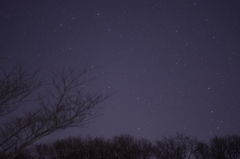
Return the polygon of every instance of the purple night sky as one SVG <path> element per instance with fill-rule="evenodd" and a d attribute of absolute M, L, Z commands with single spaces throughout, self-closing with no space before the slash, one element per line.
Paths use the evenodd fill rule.
<path fill-rule="evenodd" d="M 98 106 L 103 107 L 98 110 L 100 116 L 96 118 L 85 128 L 72 128 L 56 134 L 52 137 L 82 135 L 101 136 L 109 138 L 115 135 L 129 134 L 135 137 L 143 137 L 150 140 L 158 139 L 164 136 L 174 135 L 178 132 L 187 134 L 191 136 L 206 140 L 216 135 L 240 134 L 240 4 L 240 0 L 131 0 L 30 0 L 0 0 L 0 45 L 2 46 L 0 51 L 1 65 L 6 68 L 10 68 L 17 63 L 24 62 L 26 66 L 36 69 L 41 67 L 41 76 L 48 76 L 51 69 L 61 69 L 69 66 L 76 67 L 82 70 L 85 65 L 99 67 L 88 75 L 97 79 L 90 83 L 87 88 L 91 92 L 105 92 L 110 94 L 114 92 L 116 93 Z"/>

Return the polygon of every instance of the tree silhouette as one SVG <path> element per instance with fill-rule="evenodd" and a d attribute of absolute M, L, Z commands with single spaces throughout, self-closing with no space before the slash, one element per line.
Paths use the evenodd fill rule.
<path fill-rule="evenodd" d="M 210 152 L 208 144 L 207 144 L 203 142 L 198 142 L 194 152 L 195 157 L 198 159 L 210 159 Z"/>
<path fill-rule="evenodd" d="M 37 79 L 37 75 L 39 72 L 39 70 L 34 71 L 30 71 L 24 68 L 24 65 L 16 65 L 16 66 L 11 69 L 11 70 L 7 72 L 4 68 L 0 67 L 0 116 L 3 116 L 8 114 L 12 112 L 18 108 L 19 106 L 25 102 L 29 101 L 28 97 L 37 89 L 43 85 L 43 80 L 39 80 Z"/>
<path fill-rule="evenodd" d="M 28 155 L 29 153 L 31 157 L 32 155 L 32 158 L 37 159 L 52 159 L 56 158 L 56 152 L 53 145 L 52 144 L 42 143 L 40 144 L 35 145 L 28 151 Z"/>
<path fill-rule="evenodd" d="M 239 159 L 240 157 L 240 136 L 236 135 L 230 135 L 226 137 L 227 145 L 227 157 L 231 159 Z"/>
<path fill-rule="evenodd" d="M 153 144 L 149 141 L 145 139 L 140 139 L 137 141 L 137 145 L 139 153 L 139 159 L 149 159 L 154 155 L 153 152 Z"/>
<path fill-rule="evenodd" d="M 170 159 L 189 159 L 193 158 L 194 154 L 194 151 L 197 144 L 197 140 L 183 134 L 177 134 L 174 138 L 172 137 L 166 138 L 168 137 L 163 137 L 163 139 L 161 140 L 156 141 L 155 154 L 155 156 L 159 159 L 167 158 Z"/>
<path fill-rule="evenodd" d="M 55 141 L 53 144 L 54 151 L 55 155 L 56 158 L 63 159 L 69 158 L 74 159 L 82 158 L 86 158 L 86 147 L 84 142 L 81 138 L 73 137 L 68 137 L 70 138 Z"/>
<path fill-rule="evenodd" d="M 0 81 L 1 85 L 0 90 L 0 111 L 2 116 L 7 116 L 25 102 L 29 101 L 28 96 L 33 95 L 33 91 L 37 89 L 40 91 L 39 87 L 44 85 L 45 91 L 43 91 L 33 100 L 38 106 L 37 108 L 24 112 L 22 116 L 18 117 L 14 117 L 1 124 L 0 129 L 0 151 L 5 153 L 9 158 L 13 158 L 24 149 L 39 139 L 56 131 L 75 126 L 82 126 L 89 122 L 90 119 L 95 115 L 93 111 L 97 104 L 98 104 L 107 98 L 102 94 L 84 94 L 82 89 L 88 80 L 85 78 L 86 74 L 92 69 L 85 68 L 81 73 L 74 69 L 64 69 L 61 71 L 53 71 L 50 83 L 43 82 L 36 79 L 38 71 L 32 72 L 25 71 L 23 66 L 17 66 L 8 73 L 2 69 L 2 74 Z"/>
<path fill-rule="evenodd" d="M 94 139 L 90 137 L 89 136 L 86 140 L 85 145 L 86 143 L 86 147 L 87 151 L 86 149 L 87 157 L 89 159 L 112 159 L 111 152 L 111 144 L 109 140 L 105 140 L 104 138 L 98 137 L 94 138 Z"/>
<path fill-rule="evenodd" d="M 17 158 L 50 159 L 100 159 L 154 159 L 199 159 L 239 159 L 240 136 L 236 135 L 232 135 L 223 137 L 215 137 L 211 139 L 209 143 L 202 142 L 188 136 L 182 134 L 178 134 L 173 137 L 163 137 L 162 140 L 157 140 L 154 145 L 149 141 L 145 139 L 136 139 L 129 135 L 124 135 L 116 136 L 111 139 L 106 139 L 99 137 L 91 138 L 93 137 L 88 137 L 85 139 L 78 137 L 70 137 L 66 139 L 57 140 L 53 142 L 49 143 L 41 144 L 37 144 L 25 149 L 18 154 Z M 225 143 L 218 141 L 223 141 L 224 138 Z M 226 145 L 225 147 L 222 145 Z"/>
<path fill-rule="evenodd" d="M 132 136 L 128 135 L 119 135 L 121 136 L 117 136 L 113 137 L 112 142 L 112 158 L 116 159 L 120 159 L 124 158 L 125 159 L 140 158 L 137 142 Z"/>
<path fill-rule="evenodd" d="M 232 136 L 219 137 L 215 137 L 210 140 L 210 150 L 212 159 L 239 159 L 240 157 L 240 136 L 234 135 L 230 135 Z"/>

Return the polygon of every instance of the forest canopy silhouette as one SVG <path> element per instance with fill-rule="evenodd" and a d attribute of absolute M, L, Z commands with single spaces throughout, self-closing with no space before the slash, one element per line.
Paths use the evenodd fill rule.
<path fill-rule="evenodd" d="M 65 139 L 61 139 L 53 141 L 53 142 L 36 144 L 28 147 L 22 150 L 16 157 L 16 159 L 24 158 L 33 159 L 44 159 L 42 158 L 51 159 L 102 159 L 240 159 L 240 135 L 231 135 L 220 137 L 216 136 L 212 138 L 207 142 L 198 141 L 197 139 L 184 134 L 177 133 L 174 137 L 161 137 L 163 138 L 155 141 L 156 142 L 151 142 L 147 140 L 142 138 L 138 139 L 126 134 L 127 135 L 123 135 L 115 136 L 111 139 L 107 139 L 100 137 L 88 137 L 84 138 L 78 137 L 69 137 Z"/>
<path fill-rule="evenodd" d="M 52 71 L 50 81 L 37 78 L 40 70 L 31 71 L 26 69 L 24 65 L 17 65 L 10 70 L 6 70 L 1 67 L 0 84 L 0 112 L 1 118 L 6 120 L 1 120 L 0 133 L 0 158 L 13 159 L 21 159 L 25 158 L 30 159 L 108 159 L 187 159 L 240 159 L 240 135 L 231 135 L 220 137 L 217 136 L 212 138 L 207 142 L 200 141 L 193 137 L 179 133 L 172 137 L 167 137 L 151 142 L 145 139 L 141 139 L 135 138 L 129 135 L 123 135 L 115 136 L 110 139 L 99 137 L 91 138 L 71 137 L 46 143 L 35 143 L 44 137 L 50 135 L 54 132 L 71 127 L 81 127 L 88 123 L 96 115 L 94 111 L 99 103 L 105 100 L 108 96 L 102 93 L 96 94 L 83 92 L 84 85 L 92 80 L 87 79 L 86 74 L 93 69 L 85 68 L 81 71 L 69 68 L 58 71 Z M 11 115 L 17 110 L 21 110 L 28 102 L 34 103 L 35 106 L 25 110 L 18 116 Z"/>

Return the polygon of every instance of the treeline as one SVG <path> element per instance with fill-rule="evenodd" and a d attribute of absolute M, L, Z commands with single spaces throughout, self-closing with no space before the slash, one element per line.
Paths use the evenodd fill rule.
<path fill-rule="evenodd" d="M 160 140 L 156 140 L 155 142 L 151 142 L 145 139 L 137 139 L 129 135 L 124 135 L 116 136 L 111 139 L 106 139 L 99 137 L 94 138 L 90 137 L 84 139 L 80 137 L 70 137 L 66 139 L 57 140 L 53 142 L 49 143 L 43 143 L 34 145 L 25 149 L 14 158 L 17 159 L 84 159 L 240 159 L 240 135 L 231 135 L 220 137 L 213 137 L 207 142 L 198 141 L 197 139 L 183 134 L 177 134 L 173 137 L 164 137 Z M 7 158 L 7 154 L 2 153 L 2 155 L 0 158 Z"/>

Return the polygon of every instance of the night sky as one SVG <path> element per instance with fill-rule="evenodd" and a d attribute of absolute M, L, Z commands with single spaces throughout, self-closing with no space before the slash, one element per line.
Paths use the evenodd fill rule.
<path fill-rule="evenodd" d="M 87 90 L 94 93 L 104 92 L 108 94 L 115 93 L 99 106 L 103 107 L 98 110 L 99 116 L 92 121 L 86 128 L 67 129 L 56 136 L 82 135 L 101 136 L 109 138 L 115 135 L 128 134 L 138 138 L 145 138 L 151 140 L 159 139 L 163 136 L 175 135 L 178 131 L 200 139 L 206 140 L 217 135 L 240 134 L 240 0 L 234 0 L 40 0 L 0 0 L 0 45 L 2 46 L 0 51 L 1 63 L 5 68 L 11 68 L 17 63 L 24 62 L 27 67 L 35 69 L 41 68 L 41 76 L 49 76 L 51 69 L 60 69 L 68 67 L 76 67 L 82 70 L 86 65 L 98 68 L 89 73 L 88 77 L 97 79 L 87 85 Z"/>

